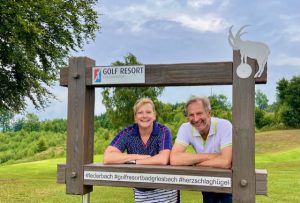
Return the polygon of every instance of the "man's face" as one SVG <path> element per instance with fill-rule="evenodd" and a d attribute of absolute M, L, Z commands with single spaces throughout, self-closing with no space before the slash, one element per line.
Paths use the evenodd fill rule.
<path fill-rule="evenodd" d="M 190 123 L 198 130 L 201 135 L 204 133 L 208 133 L 209 131 L 210 125 L 210 121 L 211 115 L 210 111 L 205 111 L 204 107 L 201 101 L 197 101 L 192 103 L 187 107 L 187 116 Z"/>

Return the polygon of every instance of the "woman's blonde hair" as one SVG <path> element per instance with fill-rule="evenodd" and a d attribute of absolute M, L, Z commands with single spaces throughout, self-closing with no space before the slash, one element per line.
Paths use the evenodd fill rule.
<path fill-rule="evenodd" d="M 143 98 L 138 99 L 133 107 L 133 111 L 134 115 L 135 116 L 139 108 L 145 104 L 149 103 L 149 105 L 150 103 L 153 109 L 153 112 L 156 113 L 155 108 L 154 102 L 149 98 L 145 97 L 141 97 Z"/>

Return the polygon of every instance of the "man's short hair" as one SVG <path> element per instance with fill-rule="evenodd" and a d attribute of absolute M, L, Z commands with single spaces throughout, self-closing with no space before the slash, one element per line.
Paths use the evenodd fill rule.
<path fill-rule="evenodd" d="M 198 96 L 192 95 L 188 100 L 186 103 L 185 108 L 185 112 L 187 116 L 187 109 L 190 104 L 196 102 L 201 101 L 206 112 L 207 112 L 211 111 L 211 107 L 210 102 L 208 98 L 209 97 L 203 96 Z"/>

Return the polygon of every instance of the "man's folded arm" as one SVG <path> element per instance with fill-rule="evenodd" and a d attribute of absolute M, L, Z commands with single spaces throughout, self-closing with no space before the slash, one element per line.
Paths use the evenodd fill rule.
<path fill-rule="evenodd" d="M 198 164 L 204 161 L 206 161 L 216 157 L 218 155 L 216 154 L 200 153 L 196 154 L 194 153 L 190 153 L 186 152 L 186 149 L 187 147 L 179 143 L 175 143 L 173 146 L 171 153 L 170 160 L 170 164 L 173 165 L 178 165 L 185 166 Z"/>
<path fill-rule="evenodd" d="M 223 168 L 227 169 L 231 168 L 232 162 L 232 146 L 227 146 L 222 149 L 220 154 L 214 158 L 204 161 L 196 165 L 200 166 L 211 167 Z"/>

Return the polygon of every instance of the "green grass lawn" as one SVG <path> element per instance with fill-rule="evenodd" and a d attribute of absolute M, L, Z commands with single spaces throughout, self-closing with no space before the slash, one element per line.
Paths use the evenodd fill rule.
<path fill-rule="evenodd" d="M 257 196 L 256 202 L 261 203 L 300 203 L 300 130 L 286 130 L 284 131 L 271 131 L 256 134 L 256 168 L 264 168 L 268 170 L 268 196 Z M 56 168 L 58 163 L 65 163 L 65 158 L 62 158 L 17 164 L 0 166 L 0 202 L 14 203 L 15 202 L 33 202 L 66 203 L 81 202 L 81 196 L 69 195 L 65 195 L 65 185 L 56 184 Z M 104 187 L 96 186 L 91 194 L 91 202 L 109 202 L 113 203 L 134 202 L 132 189 L 128 188 L 112 187 Z M 182 191 L 182 202 L 190 203 L 195 202 L 201 202 L 201 192 Z M 102 156 L 95 156 L 95 162 L 102 162 Z"/>

